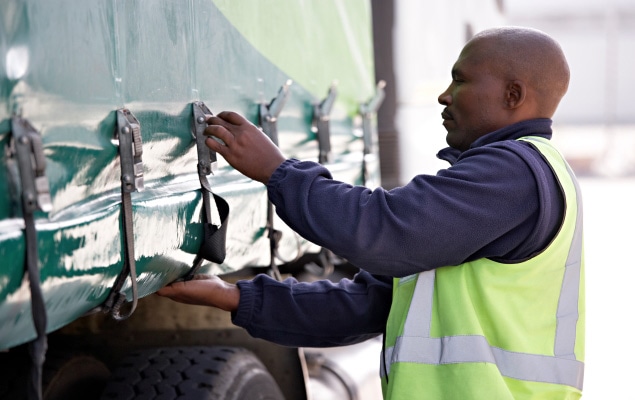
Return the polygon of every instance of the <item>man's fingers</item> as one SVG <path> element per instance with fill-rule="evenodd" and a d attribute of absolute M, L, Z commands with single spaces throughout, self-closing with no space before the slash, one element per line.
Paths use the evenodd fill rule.
<path fill-rule="evenodd" d="M 157 295 L 162 296 L 169 297 L 174 294 L 176 290 L 173 285 L 177 284 L 178 283 L 183 283 L 181 282 L 177 282 L 172 284 L 171 284 L 164 287 L 160 289 L 156 292 Z"/>
<path fill-rule="evenodd" d="M 203 274 L 195 274 L 192 278 L 192 280 L 204 280 L 213 279 L 217 279 L 217 277 L 213 275 Z"/>
<path fill-rule="evenodd" d="M 247 122 L 248 122 L 243 116 L 235 112 L 229 111 L 223 111 L 218 114 L 217 113 L 217 117 L 231 124 L 236 125 L 241 125 Z"/>
<path fill-rule="evenodd" d="M 192 281 L 178 281 L 159 289 L 156 293 L 157 295 L 168 298 L 175 301 L 190 304 L 203 304 L 205 300 L 201 294 L 199 284 Z"/>
<path fill-rule="evenodd" d="M 206 136 L 212 136 L 222 140 L 225 144 L 229 146 L 234 140 L 234 136 L 228 129 L 223 126 L 219 125 L 210 125 L 205 129 L 204 134 Z"/>
<path fill-rule="evenodd" d="M 223 145 L 214 139 L 210 137 L 207 137 L 205 141 L 206 146 L 210 149 L 223 156 L 223 157 L 227 157 L 227 146 Z"/>
<path fill-rule="evenodd" d="M 218 125 L 222 126 L 231 125 L 230 123 L 214 114 L 213 116 L 206 116 L 206 123 L 209 125 Z"/>

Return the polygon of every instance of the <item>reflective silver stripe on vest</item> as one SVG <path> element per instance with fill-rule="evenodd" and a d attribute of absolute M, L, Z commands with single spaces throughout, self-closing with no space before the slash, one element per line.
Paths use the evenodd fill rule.
<path fill-rule="evenodd" d="M 416 304 L 417 312 L 417 317 L 410 317 L 410 309 L 404 326 L 404 335 L 415 334 L 421 337 L 430 337 L 430 332 L 433 309 L 433 305 L 434 287 L 436 272 L 435 270 L 430 270 L 419 274 L 413 294 L 411 304 Z"/>
<path fill-rule="evenodd" d="M 550 356 L 513 352 L 490 346 L 485 337 L 481 336 L 451 336 L 440 338 L 410 337 L 402 336 L 397 339 L 395 346 L 386 349 L 385 356 L 388 373 L 390 369 L 391 363 L 404 362 L 436 365 L 480 362 L 496 364 L 501 374 L 506 377 L 523 380 L 568 385 L 582 390 L 584 364 L 580 361 Z"/>
<path fill-rule="evenodd" d="M 575 228 L 565 267 L 565 271 L 557 311 L 557 324 L 554 351 L 554 356 L 575 360 L 575 354 L 574 354 L 576 334 L 576 327 L 579 316 L 578 307 L 582 250 L 582 220 L 583 220 L 581 191 L 578 183 L 576 179 L 572 179 L 575 187 L 577 202 L 577 211 Z M 568 165 L 567 166 L 570 175 L 574 176 Z"/>
<path fill-rule="evenodd" d="M 557 311 L 557 323 L 554 350 L 555 356 L 540 355 L 507 351 L 490 345 L 484 336 L 452 336 L 437 338 L 430 338 L 435 275 L 434 270 L 420 273 L 414 290 L 411 306 L 405 322 L 403 335 L 397 338 L 395 346 L 384 349 L 383 358 L 388 375 L 392 363 L 403 362 L 438 365 L 456 363 L 481 362 L 496 364 L 502 375 L 514 379 L 567 385 L 582 390 L 584 363 L 575 359 L 576 328 L 578 317 L 578 307 L 582 249 L 582 206 L 580 189 L 576 180 L 572 179 L 575 187 L 577 202 L 576 224 L 565 267 L 565 271 Z M 571 171 L 567 165 L 569 173 L 573 176 Z M 411 312 L 414 307 L 417 312 Z"/>

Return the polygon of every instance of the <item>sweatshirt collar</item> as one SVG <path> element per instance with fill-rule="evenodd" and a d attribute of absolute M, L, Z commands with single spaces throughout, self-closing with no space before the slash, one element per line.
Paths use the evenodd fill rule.
<path fill-rule="evenodd" d="M 535 119 L 523 121 L 507 126 L 482 136 L 473 142 L 467 152 L 473 149 L 497 142 L 508 140 L 516 140 L 525 136 L 539 136 L 547 139 L 551 139 L 552 133 L 552 119 L 542 118 L 544 119 Z M 447 161 L 453 165 L 463 153 L 459 150 L 449 147 L 438 151 L 437 158 Z"/>

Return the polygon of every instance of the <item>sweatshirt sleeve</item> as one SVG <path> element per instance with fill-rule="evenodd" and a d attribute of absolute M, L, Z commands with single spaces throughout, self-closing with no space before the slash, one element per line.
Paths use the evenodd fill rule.
<path fill-rule="evenodd" d="M 389 191 L 379 188 L 374 190 L 333 180 L 328 170 L 320 164 L 306 161 L 286 160 L 274 173 L 268 183 L 268 192 L 279 216 L 293 229 L 307 239 L 330 250 L 370 273 L 400 277 L 444 266 L 455 265 L 478 258 L 487 257 L 513 261 L 527 257 L 539 250 L 557 224 L 557 220 L 547 221 L 546 226 L 535 226 L 541 212 L 538 190 L 552 194 L 546 198 L 554 199 L 557 182 L 538 182 L 532 170 L 517 152 L 503 146 L 486 146 L 471 150 L 451 167 L 440 171 L 435 175 L 418 175 L 406 185 Z M 535 241 L 527 243 L 536 229 L 540 232 Z M 546 201 L 545 207 L 552 206 Z"/>
<path fill-rule="evenodd" d="M 232 321 L 235 325 L 245 328 L 252 336 L 270 341 L 281 345 L 303 347 L 328 347 L 352 344 L 360 342 L 383 333 L 391 304 L 392 296 L 392 280 L 387 277 L 377 277 L 361 270 L 353 279 L 344 279 L 337 283 L 325 280 L 308 283 L 289 278 L 281 282 L 275 280 L 263 274 L 251 280 L 237 282 L 240 292 L 240 301 L 238 309 L 232 315 Z"/>

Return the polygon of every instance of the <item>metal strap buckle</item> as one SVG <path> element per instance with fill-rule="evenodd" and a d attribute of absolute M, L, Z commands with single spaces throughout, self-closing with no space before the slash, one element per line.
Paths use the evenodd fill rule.
<path fill-rule="evenodd" d="M 19 117 L 15 116 L 12 120 L 13 151 L 17 157 L 22 196 L 23 212 L 34 212 L 38 210 L 48 212 L 52 210 L 52 206 L 49 185 L 45 173 L 46 162 L 41 138 L 39 134 L 28 121 Z"/>
<path fill-rule="evenodd" d="M 122 190 L 130 193 L 136 191 L 143 191 L 144 185 L 142 154 L 143 154 L 141 133 L 139 121 L 128 109 L 119 109 L 117 112 L 117 121 L 118 127 L 115 133 L 115 140 L 118 140 L 120 149 Z"/>
<path fill-rule="evenodd" d="M 317 134 L 319 149 L 318 161 L 321 163 L 326 163 L 330 161 L 331 155 L 330 128 L 330 113 L 335 101 L 337 94 L 336 84 L 334 82 L 330 87 L 327 96 L 319 103 L 314 105 L 313 114 L 312 131 Z"/>

